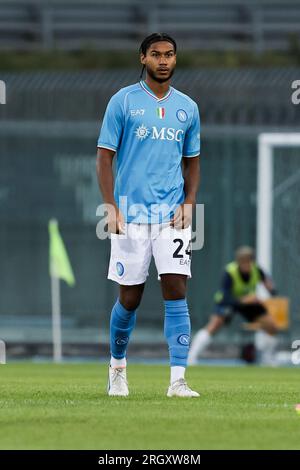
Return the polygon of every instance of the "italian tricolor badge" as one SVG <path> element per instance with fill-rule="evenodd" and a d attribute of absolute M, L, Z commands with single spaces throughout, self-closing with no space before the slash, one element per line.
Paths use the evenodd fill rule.
<path fill-rule="evenodd" d="M 161 119 L 163 119 L 165 116 L 165 108 L 162 107 L 158 107 L 157 110 L 157 116 Z"/>

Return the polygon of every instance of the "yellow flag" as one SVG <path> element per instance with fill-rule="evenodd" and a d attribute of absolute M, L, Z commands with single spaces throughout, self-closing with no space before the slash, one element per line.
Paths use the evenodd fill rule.
<path fill-rule="evenodd" d="M 65 280 L 69 286 L 74 286 L 75 280 L 73 272 L 68 256 L 64 243 L 59 232 L 58 223 L 56 219 L 51 219 L 48 226 L 49 232 L 49 238 L 50 242 L 49 251 L 49 267 L 50 275 L 61 279 Z"/>

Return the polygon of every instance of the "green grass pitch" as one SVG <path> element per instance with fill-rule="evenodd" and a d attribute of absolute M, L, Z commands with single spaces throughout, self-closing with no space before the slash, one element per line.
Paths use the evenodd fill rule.
<path fill-rule="evenodd" d="M 300 416 L 295 413 L 295 404 L 300 402 L 299 369 L 279 369 L 248 367 L 192 367 L 187 370 L 188 384 L 201 393 L 200 399 L 166 398 L 169 375 L 169 367 L 162 365 L 142 365 L 128 364 L 128 378 L 131 396 L 123 398 L 106 396 L 107 366 L 100 364 L 66 364 L 58 365 L 46 364 L 14 363 L 0 366 L 0 449 L 157 449 L 161 450 L 204 449 L 300 449 Z"/>

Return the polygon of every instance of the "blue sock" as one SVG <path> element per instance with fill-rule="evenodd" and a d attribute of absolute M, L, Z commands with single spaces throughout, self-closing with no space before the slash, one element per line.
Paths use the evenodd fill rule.
<path fill-rule="evenodd" d="M 172 366 L 181 366 L 186 367 L 190 340 L 190 330 L 191 330 L 189 313 L 186 299 L 172 300 L 165 300 L 165 315 L 164 334 L 167 340 L 169 348 L 170 364 Z"/>
<path fill-rule="evenodd" d="M 126 354 L 126 350 L 130 335 L 135 325 L 136 317 L 136 311 L 134 310 L 132 311 L 126 310 L 120 302 L 118 298 L 113 308 L 111 313 L 110 326 L 110 340 L 111 354 L 115 359 L 120 359 L 124 358 Z"/>

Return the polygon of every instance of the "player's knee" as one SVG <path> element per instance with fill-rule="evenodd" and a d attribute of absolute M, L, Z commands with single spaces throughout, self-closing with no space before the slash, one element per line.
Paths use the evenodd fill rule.
<path fill-rule="evenodd" d="M 181 290 L 177 290 L 173 289 L 175 290 L 170 290 L 165 297 L 165 300 L 180 300 L 186 298 L 185 291 Z"/>
<path fill-rule="evenodd" d="M 186 283 L 184 279 L 163 278 L 162 276 L 162 280 L 163 284 L 162 286 L 163 290 L 163 295 L 165 300 L 178 300 L 182 299 L 186 297 Z"/>
<path fill-rule="evenodd" d="M 140 304 L 141 300 L 141 295 L 134 294 L 130 292 L 131 293 L 124 293 L 120 294 L 120 301 L 123 306 L 126 310 L 132 311 L 137 309 Z"/>
<path fill-rule="evenodd" d="M 278 333 L 278 329 L 275 324 L 271 323 L 269 324 L 265 327 L 265 331 L 271 335 L 276 335 Z"/>
<path fill-rule="evenodd" d="M 271 335 L 276 335 L 278 332 L 279 331 L 273 319 L 273 318 L 268 315 L 261 317 L 260 321 L 262 329 Z"/>

